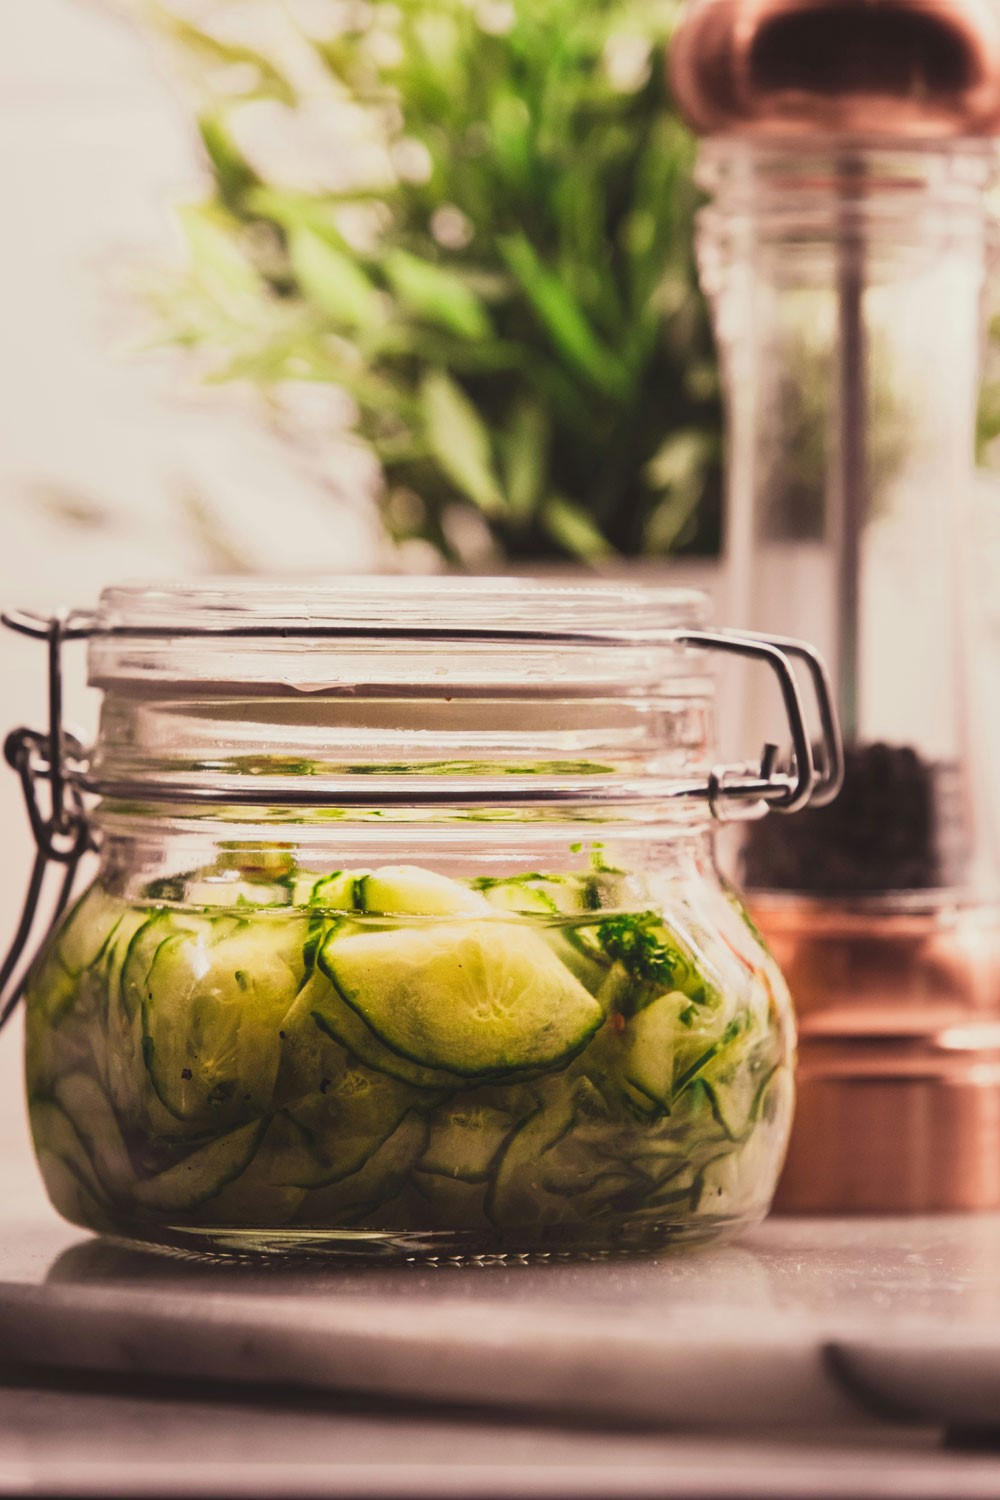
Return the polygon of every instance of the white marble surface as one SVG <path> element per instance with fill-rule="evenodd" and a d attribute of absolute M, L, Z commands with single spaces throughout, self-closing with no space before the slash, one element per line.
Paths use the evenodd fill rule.
<path fill-rule="evenodd" d="M 533 1265 L 247 1268 L 160 1258 L 89 1238 L 41 1210 L 0 1216 L 0 1494 L 217 1495 L 529 1496 L 907 1496 L 952 1499 L 1000 1494 L 1000 1433 L 970 1432 L 1000 1423 L 1000 1217 L 770 1221 L 738 1244 L 712 1252 L 647 1260 Z"/>

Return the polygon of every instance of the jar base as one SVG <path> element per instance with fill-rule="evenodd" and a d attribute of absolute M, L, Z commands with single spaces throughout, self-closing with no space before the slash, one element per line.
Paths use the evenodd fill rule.
<path fill-rule="evenodd" d="M 491 1239 L 476 1231 L 439 1231 L 407 1232 L 371 1229 L 250 1228 L 223 1226 L 144 1225 L 132 1219 L 110 1217 L 101 1225 L 101 1233 L 133 1248 L 209 1260 L 268 1262 L 301 1259 L 365 1264 L 408 1263 L 490 1264 L 499 1263 L 541 1263 L 551 1260 L 590 1260 L 637 1257 L 718 1246 L 756 1226 L 766 1214 L 764 1208 L 740 1215 L 699 1217 L 695 1220 L 646 1222 L 622 1226 L 610 1233 L 584 1229 L 550 1230 Z"/>

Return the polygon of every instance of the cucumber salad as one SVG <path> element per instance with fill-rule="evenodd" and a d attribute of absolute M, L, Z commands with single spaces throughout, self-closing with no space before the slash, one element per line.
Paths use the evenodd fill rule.
<path fill-rule="evenodd" d="M 130 900 L 98 882 L 79 901 L 36 965 L 27 996 L 27 1078 L 35 1148 L 51 1199 L 65 1218 L 100 1231 L 180 1244 L 351 1242 L 477 1253 L 609 1249 L 700 1237 L 756 1220 L 766 1211 L 782 1160 L 790 1121 L 793 1036 L 784 984 L 735 898 L 715 883 L 654 889 L 653 883 L 607 868 L 458 879 L 413 865 L 308 872 L 288 862 L 277 872 L 224 865 L 146 887 Z"/>

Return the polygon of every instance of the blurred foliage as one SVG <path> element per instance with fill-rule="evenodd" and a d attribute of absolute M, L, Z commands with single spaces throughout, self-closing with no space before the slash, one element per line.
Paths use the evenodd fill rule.
<path fill-rule="evenodd" d="M 204 0 L 122 1 L 171 39 L 194 90 L 201 138 L 214 181 L 211 200 L 181 212 L 186 268 L 156 293 L 167 338 L 200 352 L 214 381 L 244 380 L 276 398 L 293 383 L 337 384 L 354 399 L 354 426 L 381 463 L 383 522 L 394 541 L 422 538 L 453 564 L 489 549 L 516 561 L 717 550 L 720 520 L 720 398 L 710 330 L 692 262 L 693 144 L 666 95 L 663 58 L 679 0 Z"/>

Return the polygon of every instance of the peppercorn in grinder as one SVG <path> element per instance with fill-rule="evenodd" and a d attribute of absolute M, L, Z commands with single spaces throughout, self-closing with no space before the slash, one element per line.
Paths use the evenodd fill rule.
<path fill-rule="evenodd" d="M 671 48 L 671 82 L 679 107 L 702 138 L 698 175 L 710 198 L 697 226 L 700 275 L 713 310 L 727 404 L 726 610 L 741 626 L 814 639 L 833 669 L 848 754 L 840 799 L 797 820 L 751 824 L 742 841 L 742 874 L 757 918 L 793 988 L 800 1028 L 798 1116 L 778 1201 L 787 1210 L 929 1210 L 1000 1206 L 1000 878 L 991 781 L 972 681 L 973 610 L 967 516 L 973 490 L 984 289 L 995 227 L 988 211 L 1000 124 L 1000 14 L 990 0 L 693 0 L 683 14 Z"/>

